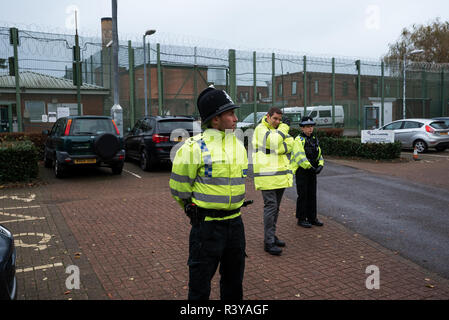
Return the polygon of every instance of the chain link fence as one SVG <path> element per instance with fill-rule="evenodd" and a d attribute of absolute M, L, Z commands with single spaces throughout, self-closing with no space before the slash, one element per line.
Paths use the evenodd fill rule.
<path fill-rule="evenodd" d="M 346 129 L 358 132 L 363 129 L 375 128 L 404 116 L 404 87 L 405 91 L 405 118 L 449 116 L 449 64 L 407 63 L 405 69 L 402 61 L 386 64 L 377 59 L 372 61 L 337 57 L 304 56 L 277 52 L 263 52 L 183 46 L 173 44 L 147 43 L 144 51 L 143 44 L 121 41 L 119 47 L 119 102 L 123 109 L 124 131 L 132 127 L 137 120 L 146 115 L 190 115 L 199 118 L 196 106 L 197 97 L 203 89 L 212 84 L 217 88 L 226 90 L 235 102 L 242 107 L 237 111 L 238 120 L 251 124 L 260 120 L 261 116 L 272 106 L 283 108 L 285 114 L 298 110 L 290 115 L 294 123 L 304 114 L 311 114 L 322 120 L 319 125 L 333 127 L 342 126 Z M 112 48 L 102 39 L 79 36 L 79 62 L 81 83 L 77 86 L 76 70 L 75 35 L 68 35 L 18 30 L 17 49 L 15 53 L 10 28 L 0 26 L 0 131 L 38 130 L 51 124 L 44 121 L 61 106 L 68 106 L 71 114 L 94 114 L 109 115 L 113 102 L 113 87 Z M 337 118 L 340 107 L 342 111 L 342 122 Z M 16 107 L 20 100 L 21 109 Z"/>

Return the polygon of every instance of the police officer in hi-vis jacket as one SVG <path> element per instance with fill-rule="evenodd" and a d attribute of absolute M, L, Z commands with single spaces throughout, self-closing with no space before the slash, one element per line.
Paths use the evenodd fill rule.
<path fill-rule="evenodd" d="M 242 284 L 245 266 L 245 234 L 240 209 L 245 203 L 245 178 L 247 174 L 248 163 L 246 149 L 234 133 L 238 119 L 234 113 L 237 107 L 225 91 L 209 87 L 198 96 L 197 105 L 205 131 L 188 139 L 177 152 L 173 162 L 171 177 L 169 183 L 172 195 L 185 211 L 191 220 L 192 226 L 189 241 L 189 285 L 188 300 L 209 300 L 212 279 L 219 264 L 220 280 L 220 294 L 222 300 L 241 300 L 243 296 Z"/>
<path fill-rule="evenodd" d="M 307 228 L 313 227 L 311 225 L 319 226 L 323 226 L 323 223 L 317 219 L 317 201 L 316 197 L 317 181 L 317 176 L 323 168 L 324 162 L 318 140 L 313 131 L 316 123 L 311 117 L 302 117 L 300 124 L 301 131 L 294 141 L 291 160 L 292 170 L 296 175 L 297 200 L 296 213 L 296 217 L 298 220 L 298 225 Z"/>

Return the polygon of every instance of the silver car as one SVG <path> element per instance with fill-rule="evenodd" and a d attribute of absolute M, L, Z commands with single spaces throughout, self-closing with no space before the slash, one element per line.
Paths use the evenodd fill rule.
<path fill-rule="evenodd" d="M 414 149 L 415 147 L 419 153 L 426 152 L 430 148 L 434 148 L 438 151 L 443 151 L 449 147 L 449 128 L 443 120 L 427 119 L 403 119 L 394 121 L 378 129 L 381 130 L 393 130 L 395 135 L 395 141 L 400 141 L 404 149 L 410 148 Z"/>

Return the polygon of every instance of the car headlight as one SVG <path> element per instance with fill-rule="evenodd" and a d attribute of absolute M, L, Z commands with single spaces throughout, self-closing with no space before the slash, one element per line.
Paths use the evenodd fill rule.
<path fill-rule="evenodd" d="M 2 235 L 10 239 L 12 239 L 12 233 L 7 229 L 1 225 L 0 226 L 0 235 Z"/>

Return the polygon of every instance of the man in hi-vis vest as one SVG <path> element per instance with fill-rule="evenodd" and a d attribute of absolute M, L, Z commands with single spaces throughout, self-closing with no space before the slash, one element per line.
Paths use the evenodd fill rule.
<path fill-rule="evenodd" d="M 225 91 L 209 87 L 199 95 L 197 103 L 203 127 L 207 127 L 203 132 L 188 139 L 177 152 L 173 162 L 171 177 L 169 183 L 172 195 L 189 216 L 192 225 L 189 241 L 189 285 L 188 300 L 209 300 L 212 279 L 219 265 L 220 279 L 220 292 L 222 300 L 241 300 L 243 296 L 242 284 L 245 265 L 245 237 L 240 208 L 245 205 L 245 178 L 247 174 L 248 163 L 246 149 L 234 133 L 237 121 L 234 109 L 238 108 Z"/>
<path fill-rule="evenodd" d="M 285 189 L 293 185 L 293 177 L 290 165 L 290 161 L 287 155 L 291 152 L 293 144 L 293 139 L 288 133 L 290 128 L 287 124 L 282 122 L 282 111 L 276 107 L 272 107 L 264 117 L 259 125 L 255 129 L 252 141 L 253 145 L 253 166 L 255 186 L 256 190 L 261 190 L 264 202 L 264 248 L 267 253 L 274 255 L 280 255 L 282 251 L 281 247 L 285 247 L 285 242 L 277 238 L 276 233 L 276 225 L 278 217 L 281 200 Z"/>

